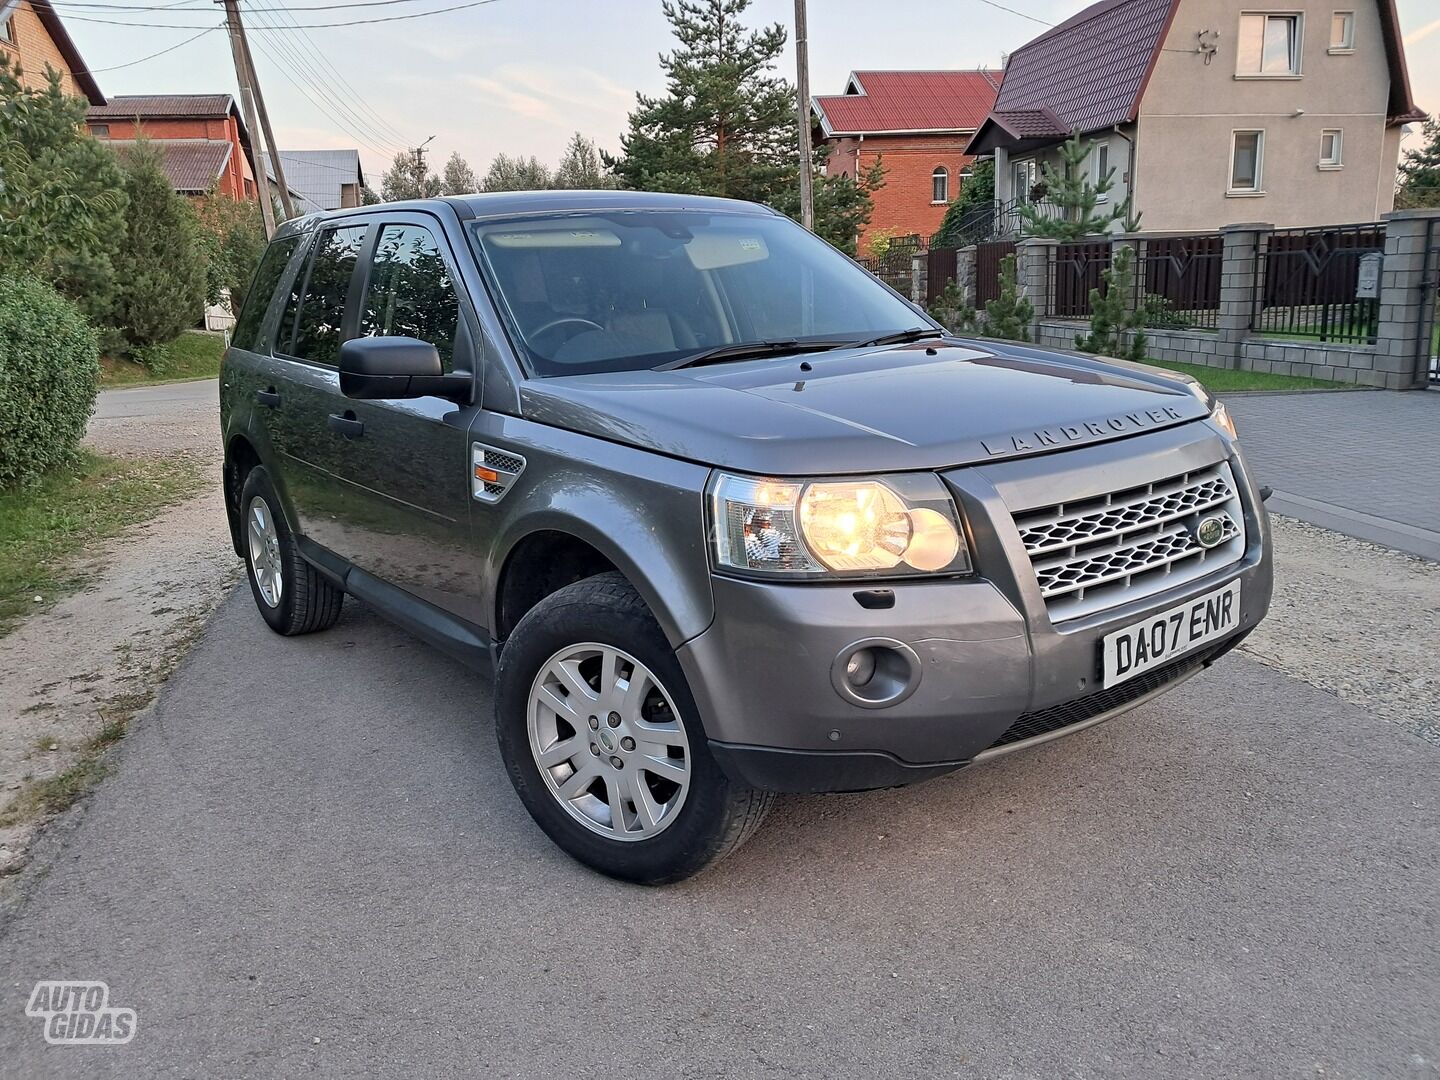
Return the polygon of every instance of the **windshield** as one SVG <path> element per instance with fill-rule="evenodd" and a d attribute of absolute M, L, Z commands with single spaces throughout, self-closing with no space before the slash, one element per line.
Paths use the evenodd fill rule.
<path fill-rule="evenodd" d="M 764 215 L 642 210 L 545 216 L 473 226 L 484 263 L 536 374 L 547 376 L 651 368 L 707 350 L 754 342 L 831 340 L 857 342 L 929 324 L 917 312 L 853 262 L 788 219 Z"/>

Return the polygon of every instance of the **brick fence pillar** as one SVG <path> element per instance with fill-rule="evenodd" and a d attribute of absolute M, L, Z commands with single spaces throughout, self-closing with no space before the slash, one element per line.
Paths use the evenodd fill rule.
<path fill-rule="evenodd" d="M 1259 253 L 1266 237 L 1274 228 L 1272 224 L 1245 223 L 1226 226 L 1220 229 L 1223 247 L 1221 273 L 1220 304 L 1217 323 L 1219 348 L 1217 355 L 1220 365 L 1238 369 L 1241 365 L 1242 342 L 1251 334 L 1255 303 L 1255 292 L 1260 271 Z"/>
<path fill-rule="evenodd" d="M 1428 378 L 1429 342 L 1421 342 L 1420 336 L 1425 325 L 1424 305 L 1435 303 L 1435 297 L 1425 279 L 1427 252 L 1432 244 L 1440 245 L 1440 209 L 1419 209 L 1393 212 L 1384 216 L 1386 231 L 1380 286 L 1375 368 L 1377 384 L 1392 389 L 1426 388 Z M 1430 266 L 1434 274 L 1440 266 Z"/>
<path fill-rule="evenodd" d="M 1028 238 L 1017 242 L 1017 284 L 1022 294 L 1030 300 L 1034 307 L 1034 321 L 1032 325 L 1032 339 L 1038 340 L 1038 322 L 1050 314 L 1051 298 L 1052 267 L 1058 242 L 1047 238 Z"/>

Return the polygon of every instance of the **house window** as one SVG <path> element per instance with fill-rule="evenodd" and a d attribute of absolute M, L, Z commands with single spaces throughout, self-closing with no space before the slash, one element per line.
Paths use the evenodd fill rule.
<path fill-rule="evenodd" d="M 1093 163 L 1093 173 L 1092 182 L 1097 188 L 1104 182 L 1111 172 L 1111 167 L 1109 161 L 1109 147 L 1108 142 L 1098 142 L 1093 146 L 1091 156 Z M 1103 201 L 1108 200 L 1108 193 L 1099 195 L 1098 200 Z"/>
<path fill-rule="evenodd" d="M 1237 130 L 1232 133 L 1231 170 L 1229 193 L 1234 194 L 1260 193 L 1262 189 L 1263 144 L 1264 132 L 1260 130 Z"/>
<path fill-rule="evenodd" d="M 1298 76 L 1300 72 L 1301 40 L 1301 16 L 1297 14 L 1242 14 L 1239 20 L 1237 76 Z"/>
<path fill-rule="evenodd" d="M 1030 196 L 1033 185 L 1034 169 L 1034 163 L 1029 161 L 1013 163 L 1012 170 L 1013 185 L 1012 196 L 1017 203 L 1027 203 L 1031 201 Z"/>
<path fill-rule="evenodd" d="M 1324 129 L 1322 133 L 1319 166 L 1323 168 L 1339 168 L 1343 165 L 1342 152 L 1342 129 Z"/>
<path fill-rule="evenodd" d="M 932 173 L 932 203 L 937 204 L 949 203 L 949 177 L 948 170 L 943 166 L 937 166 Z"/>
<path fill-rule="evenodd" d="M 0 41 L 10 44 L 14 42 L 13 16 L 0 20 Z"/>
<path fill-rule="evenodd" d="M 1349 52 L 1354 50 L 1354 11 L 1335 11 L 1332 16 L 1329 52 Z"/>
<path fill-rule="evenodd" d="M 105 139 L 110 137 L 110 130 L 108 124 L 91 124 L 89 127 L 90 134 L 97 139 Z"/>

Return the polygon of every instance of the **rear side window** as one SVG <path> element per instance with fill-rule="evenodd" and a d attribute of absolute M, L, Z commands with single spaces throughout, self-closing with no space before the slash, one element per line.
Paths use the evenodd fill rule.
<path fill-rule="evenodd" d="M 402 336 L 415 338 L 435 345 L 446 371 L 451 369 L 458 318 L 458 300 L 454 286 L 435 239 L 428 229 L 414 225 L 384 225 L 376 249 L 361 310 L 358 333 L 362 336 Z"/>
<path fill-rule="evenodd" d="M 318 238 L 296 320 L 294 345 L 289 350 L 292 355 L 327 366 L 337 366 L 347 295 L 367 229 L 363 224 L 327 229 Z"/>
<path fill-rule="evenodd" d="M 286 267 L 300 240 L 300 236 L 292 236 L 270 243 L 252 280 L 232 335 L 232 344 L 239 348 L 253 351 L 259 343 L 259 335 L 268 306 Z"/>

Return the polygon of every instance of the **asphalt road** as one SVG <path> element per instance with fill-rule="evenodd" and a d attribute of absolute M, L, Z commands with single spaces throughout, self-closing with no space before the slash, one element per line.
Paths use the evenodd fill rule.
<path fill-rule="evenodd" d="M 784 800 L 753 842 L 713 872 L 668 890 L 621 886 L 570 863 L 530 822 L 505 779 L 491 733 L 488 685 L 354 605 L 332 632 L 288 641 L 267 632 L 244 591 L 234 594 L 118 755 L 117 769 L 74 820 L 51 831 L 0 934 L 0 1072 L 7 1076 L 632 1076 L 1323 1077 L 1434 1077 L 1440 1069 L 1440 749 L 1239 656 L 1154 704 L 1086 734 L 906 791 Z M 39 978 L 105 979 L 113 1004 L 138 1010 L 138 1036 L 126 1047 L 48 1047 L 23 1006 Z"/>
<path fill-rule="evenodd" d="M 118 388 L 102 391 L 98 396 L 94 419 L 100 420 L 139 416 L 162 416 L 174 413 L 193 413 L 198 406 L 207 405 L 218 406 L 218 379 L 197 379 L 181 382 Z"/>

